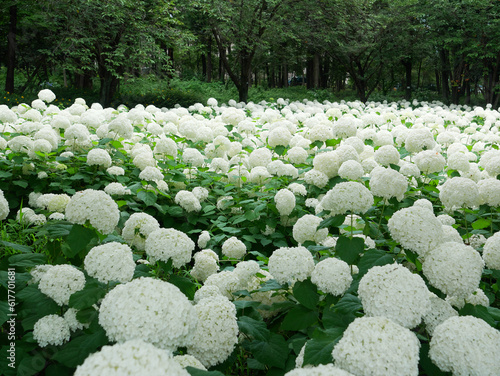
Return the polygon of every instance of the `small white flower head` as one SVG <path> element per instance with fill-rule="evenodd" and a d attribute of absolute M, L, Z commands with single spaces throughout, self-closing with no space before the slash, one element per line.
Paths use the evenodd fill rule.
<path fill-rule="evenodd" d="M 308 278 L 312 273 L 314 269 L 314 260 L 312 255 L 307 248 L 300 246 L 291 248 L 283 247 L 275 250 L 269 259 L 268 265 L 270 274 L 281 284 L 287 283 L 291 285 L 298 281 L 302 281 Z"/>
<path fill-rule="evenodd" d="M 35 323 L 33 333 L 33 338 L 38 342 L 39 346 L 44 347 L 51 345 L 59 346 L 61 345 L 70 339 L 70 329 L 68 324 L 63 317 L 53 314 L 42 317 Z"/>
<path fill-rule="evenodd" d="M 75 308 L 69 308 L 65 313 L 63 316 L 64 319 L 68 325 L 71 332 L 85 328 L 89 327 L 90 323 L 85 324 L 78 321 L 77 316 L 76 316 L 78 312 Z"/>
<path fill-rule="evenodd" d="M 305 163 L 309 154 L 308 153 L 303 147 L 298 146 L 294 146 L 288 150 L 286 155 L 290 163 L 297 164 L 301 164 Z"/>
<path fill-rule="evenodd" d="M 195 167 L 199 167 L 203 166 L 204 162 L 204 158 L 200 151 L 196 149 L 192 148 L 186 148 L 183 152 L 182 158 L 184 162 Z"/>
<path fill-rule="evenodd" d="M 449 242 L 441 244 L 426 254 L 422 267 L 423 272 L 431 285 L 439 289 L 445 294 L 465 298 L 478 288 L 484 266 L 484 262 L 479 253 L 471 247 L 454 242 Z"/>
<path fill-rule="evenodd" d="M 374 160 L 380 165 L 386 167 L 391 164 L 398 165 L 400 161 L 400 155 L 398 150 L 392 145 L 384 145 L 375 151 L 374 156 Z"/>
<path fill-rule="evenodd" d="M 470 169 L 470 165 L 469 160 L 466 154 L 464 153 L 458 152 L 451 155 L 448 155 L 448 168 L 454 170 L 460 170 L 458 171 L 468 172 Z"/>
<path fill-rule="evenodd" d="M 107 185 L 104 189 L 104 190 L 107 194 L 112 196 L 114 195 L 119 196 L 126 195 L 130 195 L 131 193 L 130 189 L 128 189 L 123 185 L 120 183 L 116 182 L 112 182 Z"/>
<path fill-rule="evenodd" d="M 156 230 L 161 229 L 159 223 L 155 218 L 148 214 L 144 213 L 134 213 L 127 220 L 124 225 L 122 232 L 122 236 L 125 241 L 131 246 L 135 246 L 138 250 L 143 251 L 145 248 L 145 242 L 150 233 Z"/>
<path fill-rule="evenodd" d="M 222 254 L 230 258 L 236 259 L 240 259 L 244 257 L 246 253 L 247 250 L 245 245 L 242 241 L 237 238 L 233 236 L 225 241 L 222 246 Z"/>
<path fill-rule="evenodd" d="M 155 262 L 159 260 L 166 262 L 171 259 L 175 268 L 179 268 L 188 263 L 191 259 L 192 252 L 195 247 L 195 243 L 183 232 L 170 228 L 161 228 L 150 233 L 145 242 L 145 250 L 149 257 L 151 262 Z"/>
<path fill-rule="evenodd" d="M 209 192 L 206 188 L 202 187 L 197 187 L 193 188 L 192 192 L 199 201 L 202 202 L 206 200 L 208 198 Z"/>
<path fill-rule="evenodd" d="M 116 176 L 122 176 L 125 174 L 125 170 L 121 167 L 117 166 L 111 166 L 106 170 L 108 174 Z"/>
<path fill-rule="evenodd" d="M 322 220 L 322 218 L 310 214 L 306 214 L 297 220 L 293 227 L 293 237 L 299 244 L 303 244 L 307 241 L 312 241 L 318 243 L 322 242 L 328 235 L 328 228 L 317 229 Z"/>
<path fill-rule="evenodd" d="M 487 268 L 500 270 L 500 232 L 496 232 L 495 234 L 487 239 L 483 247 L 483 252 L 482 256 L 484 261 Z"/>
<path fill-rule="evenodd" d="M 351 180 L 359 180 L 364 174 L 364 169 L 362 165 L 357 161 L 353 160 L 350 160 L 343 162 L 338 171 L 338 174 L 341 178 Z"/>
<path fill-rule="evenodd" d="M 500 331 L 492 327 L 481 319 L 471 316 L 455 316 L 448 319 L 436 327 L 430 342 L 429 357 L 443 372 L 451 372 L 455 375 L 498 375 L 500 370 L 498 361 L 500 358 Z"/>
<path fill-rule="evenodd" d="M 327 175 L 325 173 L 315 169 L 311 169 L 313 170 L 310 170 L 304 174 L 304 180 L 307 184 L 311 184 L 319 188 L 321 188 L 325 187 L 328 183 L 329 179 Z"/>
<path fill-rule="evenodd" d="M 452 210 L 458 208 L 464 208 L 462 207 L 473 208 L 479 206 L 480 201 L 478 185 L 472 180 L 464 177 L 454 177 L 447 180 L 440 188 L 439 198 L 447 210 Z"/>
<path fill-rule="evenodd" d="M 160 349 L 149 343 L 140 339 L 134 339 L 121 343 L 104 346 L 100 350 L 89 355 L 82 364 L 77 367 L 74 376 L 81 376 L 109 375 L 132 376 L 144 376 L 148 375 L 155 376 L 163 375 L 174 376 L 188 376 L 190 375 L 172 356 L 170 351 Z"/>
<path fill-rule="evenodd" d="M 190 272 L 191 276 L 201 282 L 205 282 L 207 278 L 211 275 L 216 273 L 219 271 L 219 267 L 218 263 L 219 259 L 218 255 L 210 249 L 203 249 L 203 250 L 194 254 L 194 265 Z"/>
<path fill-rule="evenodd" d="M 46 271 L 42 276 L 39 283 L 39 288 L 41 292 L 54 300 L 59 305 L 67 305 L 72 294 L 83 289 L 86 283 L 85 276 L 82 272 L 73 266 L 66 264 L 61 265 L 56 265 Z"/>
<path fill-rule="evenodd" d="M 197 244 L 199 248 L 203 249 L 207 247 L 207 245 L 211 238 L 210 235 L 211 234 L 207 231 L 205 230 L 201 232 L 198 238 Z"/>
<path fill-rule="evenodd" d="M 495 207 L 500 206 L 500 180 L 491 178 L 480 180 L 477 184 L 479 191 L 480 200 L 480 204 L 486 204 Z"/>
<path fill-rule="evenodd" d="M 289 216 L 295 207 L 296 201 L 295 196 L 289 189 L 283 188 L 277 192 L 274 198 L 275 204 L 277 209 L 281 216 Z"/>
<path fill-rule="evenodd" d="M 57 212 L 64 213 L 67 205 L 70 201 L 71 197 L 65 194 L 41 194 L 36 201 L 36 207 L 43 208 L 49 211 L 53 212 Z"/>
<path fill-rule="evenodd" d="M 351 284 L 353 279 L 351 275 L 351 271 L 349 265 L 345 262 L 337 258 L 331 257 L 318 262 L 314 268 L 311 276 L 311 280 L 318 288 L 320 290 L 326 293 L 329 293 L 335 296 L 339 296 L 344 294 Z"/>
<path fill-rule="evenodd" d="M 367 211 L 372 207 L 374 200 L 372 193 L 362 184 L 358 182 L 344 182 L 336 184 L 331 190 L 329 190 L 323 198 L 320 203 L 323 209 L 330 211 L 331 215 L 345 214 L 349 212 L 352 213 L 361 214 Z"/>
<path fill-rule="evenodd" d="M 182 207 L 182 208 L 188 212 L 199 212 L 201 209 L 201 204 L 199 200 L 194 193 L 184 190 L 180 190 L 175 197 L 175 203 Z"/>
<path fill-rule="evenodd" d="M 429 292 L 430 303 L 431 309 L 423 316 L 423 320 L 427 331 L 432 337 L 434 331 L 436 327 L 449 318 L 454 316 L 458 316 L 458 312 L 451 306 L 449 302 L 442 299 L 433 293 Z"/>
<path fill-rule="evenodd" d="M 456 220 L 452 217 L 450 215 L 444 214 L 440 214 L 442 215 L 437 216 L 437 218 L 443 225 L 452 226 L 456 223 Z"/>
<path fill-rule="evenodd" d="M 142 277 L 130 282 L 118 285 L 108 292 L 102 301 L 99 311 L 99 323 L 104 329 L 109 340 L 121 343 L 133 339 L 141 339 L 163 349 L 174 350 L 179 346 L 184 346 L 191 342 L 193 333 L 197 323 L 196 312 L 187 297 L 173 284 L 158 279 Z"/>
<path fill-rule="evenodd" d="M 413 128 L 406 133 L 406 137 L 404 141 L 406 150 L 411 153 L 417 153 L 424 150 L 428 150 L 433 149 L 436 143 L 432 134 L 429 128 Z"/>
<path fill-rule="evenodd" d="M 307 196 L 307 191 L 306 187 L 302 184 L 296 183 L 291 183 L 290 185 L 289 183 L 288 189 L 295 195 L 303 196 Z"/>
<path fill-rule="evenodd" d="M 290 141 L 292 137 L 292 135 L 288 129 L 286 127 L 282 126 L 278 126 L 270 131 L 268 135 L 268 142 L 269 146 L 273 148 L 277 146 L 288 146 Z"/>
<path fill-rule="evenodd" d="M 52 102 L 56 99 L 56 95 L 49 89 L 42 89 L 38 94 L 38 98 L 43 101 L 47 103 L 51 103 Z"/>
<path fill-rule="evenodd" d="M 402 326 L 410 329 L 420 324 L 423 316 L 429 311 L 430 307 L 429 291 L 423 279 L 417 274 L 413 274 L 406 268 L 399 264 L 389 264 L 382 266 L 374 266 L 363 276 L 359 284 L 358 294 L 363 306 L 366 316 L 382 316 L 390 319 Z"/>
<path fill-rule="evenodd" d="M 110 167 L 112 163 L 111 157 L 107 151 L 103 149 L 98 148 L 94 148 L 89 151 L 87 155 L 87 164 L 90 166 L 96 165 L 98 166 L 102 166 L 106 168 Z"/>
<path fill-rule="evenodd" d="M 162 181 L 164 178 L 164 176 L 159 168 L 151 166 L 146 166 L 141 172 L 139 175 L 139 179 L 147 181 Z"/>
<path fill-rule="evenodd" d="M 111 281 L 117 281 L 124 283 L 131 281 L 133 277 L 135 269 L 135 264 L 132 252 L 129 246 L 125 244 L 121 244 L 117 242 L 112 242 L 94 247 L 90 250 L 84 260 L 84 268 L 88 274 L 103 283 L 107 283 Z"/>
<path fill-rule="evenodd" d="M 418 368 L 420 343 L 416 335 L 408 329 L 384 317 L 365 317 L 355 319 L 348 327 L 344 333 L 342 338 L 335 346 L 332 353 L 336 366 L 357 375 L 385 376 L 389 375 L 408 376 L 418 376 Z"/>
<path fill-rule="evenodd" d="M 371 191 L 374 196 L 382 197 L 387 200 L 394 197 L 399 201 L 403 200 L 406 191 L 408 187 L 408 179 L 399 172 L 390 168 L 376 167 L 371 171 L 370 178 L 370 185 Z"/>
<path fill-rule="evenodd" d="M 348 160 L 357 160 L 357 158 L 349 158 L 347 157 L 343 159 L 340 157 L 337 151 L 329 151 L 327 152 L 322 152 L 316 155 L 313 160 L 313 165 L 314 169 L 323 173 L 330 179 L 338 175 L 338 171 L 342 163 Z M 355 149 L 351 147 L 354 151 L 354 154 L 357 156 Z M 346 147 L 350 147 L 348 144 Z"/>

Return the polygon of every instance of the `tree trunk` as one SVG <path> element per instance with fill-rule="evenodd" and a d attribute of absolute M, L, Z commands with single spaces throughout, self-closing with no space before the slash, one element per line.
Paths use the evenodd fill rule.
<path fill-rule="evenodd" d="M 450 76 L 450 70 L 449 66 L 448 55 L 445 49 L 441 47 L 440 51 L 441 71 L 442 98 L 446 101 L 448 101 L 450 96 L 449 84 L 448 84 Z"/>
<path fill-rule="evenodd" d="M 209 83 L 212 81 L 212 72 L 213 68 L 212 59 L 212 39 L 210 35 L 209 36 L 207 44 L 207 50 L 206 55 L 207 53 L 206 66 L 206 82 Z"/>
<path fill-rule="evenodd" d="M 313 56 L 313 64 L 312 81 L 312 85 L 314 89 L 320 88 L 319 87 L 320 67 L 320 56 L 318 52 L 315 52 Z"/>
<path fill-rule="evenodd" d="M 438 94 L 440 95 L 441 93 L 441 86 L 440 82 L 441 82 L 440 78 L 440 74 L 438 69 L 435 69 L 435 73 L 436 89 Z"/>
<path fill-rule="evenodd" d="M 288 87 L 288 68 L 287 63 L 285 60 L 282 65 L 282 73 L 281 78 L 282 86 L 280 86 L 285 88 Z"/>
<path fill-rule="evenodd" d="M 7 37 L 8 41 L 7 71 L 6 75 L 5 88 L 5 92 L 13 93 L 15 89 L 15 80 L 14 82 L 15 74 L 14 76 L 16 57 L 16 44 L 17 22 L 17 5 L 13 5 L 9 7 L 10 19 L 10 25 L 8 35 Z"/>
<path fill-rule="evenodd" d="M 412 63 L 410 58 L 406 58 L 402 60 L 402 63 L 405 68 L 405 99 L 409 101 L 411 99 L 412 89 L 411 91 L 412 79 Z"/>

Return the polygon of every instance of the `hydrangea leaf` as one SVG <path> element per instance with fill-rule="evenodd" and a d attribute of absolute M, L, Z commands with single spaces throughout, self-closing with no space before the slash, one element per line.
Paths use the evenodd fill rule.
<path fill-rule="evenodd" d="M 2 244 L 6 247 L 15 250 L 25 253 L 29 253 L 33 252 L 33 251 L 32 247 L 27 246 L 14 243 L 2 240 L 0 240 L 0 244 Z M 9 260 L 10 265 L 13 265 L 10 259 Z M 31 265 L 23 265 L 26 266 L 33 266 Z M 22 265 L 18 265 L 16 266 L 20 266 Z"/>
<path fill-rule="evenodd" d="M 191 376 L 224 376 L 224 374 L 218 371 L 209 371 L 203 370 L 189 366 L 188 366 L 185 368 L 187 372 L 188 371 Z"/>
<path fill-rule="evenodd" d="M 326 331 L 318 330 L 313 334 L 313 338 L 306 343 L 303 365 L 311 365 L 328 364 L 333 362 L 332 355 L 332 351 L 337 342 L 341 339 L 344 329 L 341 328 L 327 329 Z"/>
<path fill-rule="evenodd" d="M 79 310 L 91 307 L 92 305 L 96 303 L 102 298 L 106 295 L 106 289 L 100 286 L 96 283 L 88 283 L 83 290 L 78 291 L 72 294 L 69 300 L 69 306 Z"/>
<path fill-rule="evenodd" d="M 344 236 L 340 236 L 337 241 L 335 249 L 336 251 L 336 256 L 350 265 L 354 264 L 364 249 L 364 240 L 358 237 L 350 238 Z"/>
<path fill-rule="evenodd" d="M 251 318 L 246 316 L 241 316 L 238 321 L 238 326 L 240 331 L 252 337 L 257 340 L 268 341 L 270 337 L 270 332 L 267 328 L 265 322 L 257 320 Z"/>
<path fill-rule="evenodd" d="M 68 258 L 72 258 L 87 247 L 87 246 L 93 239 L 97 237 L 96 232 L 92 229 L 87 228 L 81 225 L 75 224 L 72 228 L 66 239 L 66 241 L 69 247 L 67 248 L 63 248 L 63 252 Z"/>
<path fill-rule="evenodd" d="M 476 230 L 486 228 L 490 226 L 491 222 L 489 219 L 481 218 L 472 223 L 472 227 Z"/>
<path fill-rule="evenodd" d="M 357 265 L 359 269 L 359 274 L 364 275 L 371 267 L 376 266 L 380 266 L 394 262 L 394 256 L 382 250 L 370 249 L 365 252 Z"/>
<path fill-rule="evenodd" d="M 252 353 L 256 360 L 271 367 L 284 368 L 285 366 L 289 351 L 287 343 L 283 336 L 273 333 L 272 333 L 268 341 L 253 341 L 248 344 L 248 348 Z"/>
<path fill-rule="evenodd" d="M 146 204 L 146 206 L 152 206 L 156 203 L 157 197 L 155 193 L 154 192 L 146 191 L 139 191 L 137 194 L 137 198 Z"/>
<path fill-rule="evenodd" d="M 101 346 L 108 344 L 108 340 L 105 331 L 101 328 L 91 334 L 85 333 L 78 337 L 71 339 L 71 341 L 61 347 L 52 358 L 52 360 L 56 360 L 63 365 L 69 367 L 75 367 L 83 363 L 83 362 L 88 356 L 90 354 L 96 351 Z"/>
<path fill-rule="evenodd" d="M 344 215 L 335 215 L 337 216 L 330 217 L 322 221 L 317 228 L 318 230 L 324 228 L 333 227 L 337 227 L 343 224 L 346 216 Z"/>
<path fill-rule="evenodd" d="M 305 280 L 296 282 L 293 288 L 293 294 L 296 299 L 300 303 L 304 306 L 310 309 L 314 309 L 319 300 L 319 295 L 317 292 L 317 287 L 308 279 Z"/>
<path fill-rule="evenodd" d="M 282 323 L 281 328 L 283 330 L 298 330 L 305 329 L 312 326 L 317 322 L 318 318 L 318 313 L 305 307 L 299 304 L 297 307 L 291 309 L 286 315 Z"/>
<path fill-rule="evenodd" d="M 44 264 L 47 262 L 47 258 L 45 254 L 40 254 L 36 253 L 32 254 L 20 254 L 9 257 L 9 266 L 26 267 L 32 267 L 38 265 Z"/>

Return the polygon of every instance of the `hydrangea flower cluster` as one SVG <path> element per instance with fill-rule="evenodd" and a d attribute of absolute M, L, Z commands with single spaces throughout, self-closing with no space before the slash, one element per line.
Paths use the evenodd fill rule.
<path fill-rule="evenodd" d="M 293 237 L 299 244 L 303 244 L 307 241 L 311 241 L 319 243 L 325 239 L 328 235 L 328 228 L 317 229 L 322 220 L 321 218 L 311 214 L 306 214 L 297 220 L 293 227 Z"/>
<path fill-rule="evenodd" d="M 99 246 L 93 247 L 86 256 L 84 260 L 84 267 L 86 272 L 92 277 L 97 278 L 100 282 L 105 283 L 112 281 L 118 281 L 122 283 L 131 281 L 133 277 L 135 269 L 135 263 L 133 259 L 133 253 L 128 245 L 115 242 L 111 242 Z"/>
<path fill-rule="evenodd" d="M 283 247 L 275 250 L 269 258 L 268 266 L 270 274 L 281 284 L 287 283 L 291 285 L 298 281 L 302 281 L 310 276 L 314 269 L 314 262 L 313 257 L 307 248 L 301 246 L 292 248 Z"/>
<path fill-rule="evenodd" d="M 131 246 L 135 246 L 139 250 L 143 251 L 145 248 L 145 243 L 148 236 L 153 232 L 160 229 L 159 222 L 152 216 L 146 213 L 133 213 L 126 221 L 122 230 L 122 236 L 125 241 Z"/>
<path fill-rule="evenodd" d="M 33 331 L 33 337 L 41 347 L 45 347 L 49 345 L 61 345 L 70 339 L 70 329 L 68 324 L 63 317 L 53 314 L 42 317 L 35 323 Z"/>
<path fill-rule="evenodd" d="M 351 284 L 353 279 L 351 273 L 351 269 L 347 263 L 339 259 L 331 257 L 333 258 L 327 258 L 317 263 L 311 275 L 311 281 L 322 291 L 337 296 L 344 294 Z"/>
<path fill-rule="evenodd" d="M 192 252 L 195 247 L 195 243 L 183 232 L 170 228 L 169 229 L 161 228 L 150 233 L 145 242 L 145 250 L 150 259 L 151 262 L 155 262 L 159 260 L 166 262 L 170 259 L 172 259 L 172 264 L 175 268 L 179 268 L 187 263 L 191 260 Z"/>
<path fill-rule="evenodd" d="M 86 283 L 85 276 L 82 272 L 75 267 L 67 264 L 63 264 L 61 265 L 55 265 L 44 272 L 40 279 L 39 286 L 38 286 L 41 292 L 54 300 L 59 305 L 67 305 L 72 294 L 83 289 Z"/>
<path fill-rule="evenodd" d="M 370 209 L 374 202 L 373 194 L 362 184 L 358 182 L 343 182 L 336 185 L 330 190 L 326 194 L 321 201 L 321 205 L 325 210 L 329 210 L 331 215 L 345 214 L 349 212 L 352 213 L 360 214 L 364 213 Z"/>

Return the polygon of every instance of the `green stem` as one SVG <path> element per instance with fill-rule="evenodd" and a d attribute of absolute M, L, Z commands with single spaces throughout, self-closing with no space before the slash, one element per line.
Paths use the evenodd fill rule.
<path fill-rule="evenodd" d="M 381 231 L 380 227 L 381 225 L 381 220 L 382 222 L 383 215 L 385 208 L 386 204 L 386 200 L 384 198 L 384 201 L 382 209 L 380 216 L 379 222 L 378 225 L 378 229 L 380 233 Z"/>
<path fill-rule="evenodd" d="M 466 232 L 466 244 L 468 244 L 470 243 L 469 240 L 470 237 L 469 236 L 468 225 L 466 217 L 465 206 L 461 209 L 463 209 L 463 213 L 464 217 Z"/>

